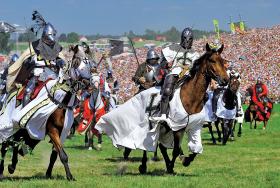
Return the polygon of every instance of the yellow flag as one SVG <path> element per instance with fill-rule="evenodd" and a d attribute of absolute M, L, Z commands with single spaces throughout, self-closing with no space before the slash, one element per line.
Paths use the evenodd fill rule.
<path fill-rule="evenodd" d="M 217 35 L 217 38 L 220 39 L 219 28 L 219 23 L 217 19 L 213 19 L 213 23 L 215 31 Z"/>
<path fill-rule="evenodd" d="M 230 25 L 230 27 L 232 34 L 235 34 L 235 26 L 233 22 L 231 22 Z"/>
<path fill-rule="evenodd" d="M 243 21 L 241 21 L 240 24 L 240 29 L 243 33 L 245 30 L 245 26 Z"/>

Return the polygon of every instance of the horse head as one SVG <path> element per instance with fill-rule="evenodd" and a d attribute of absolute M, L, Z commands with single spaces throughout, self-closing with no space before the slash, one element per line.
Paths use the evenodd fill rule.
<path fill-rule="evenodd" d="M 85 59 L 86 55 L 86 54 L 83 47 L 80 45 L 74 45 L 76 46 L 71 45 L 69 48 L 70 53 L 72 51 L 74 54 L 72 60 L 72 65 L 74 68 L 78 68 L 80 64 L 84 57 Z"/>
<path fill-rule="evenodd" d="M 230 74 L 229 89 L 234 93 L 236 93 L 238 91 L 240 84 L 240 80 L 239 82 L 240 76 L 238 73 L 233 73 L 235 74 Z"/>
<path fill-rule="evenodd" d="M 205 57 L 206 65 L 206 75 L 211 78 L 218 82 L 219 85 L 223 85 L 225 86 L 229 82 L 229 78 L 227 74 L 226 69 L 224 65 L 226 62 L 226 60 L 221 57 L 221 54 L 223 50 L 224 46 L 223 44 L 219 49 L 212 49 L 210 48 L 208 42 L 206 45 L 206 54 L 205 52 L 206 59 Z"/>

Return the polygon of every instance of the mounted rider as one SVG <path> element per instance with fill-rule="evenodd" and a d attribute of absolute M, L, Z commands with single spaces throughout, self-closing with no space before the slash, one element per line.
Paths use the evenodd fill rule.
<path fill-rule="evenodd" d="M 167 63 L 170 69 L 170 71 L 165 78 L 164 81 L 161 92 L 162 97 L 160 104 L 160 113 L 156 116 L 151 118 L 152 121 L 166 121 L 168 112 L 169 102 L 172 97 L 175 85 L 178 80 L 179 79 L 188 74 L 188 72 L 192 67 L 194 61 L 200 57 L 199 53 L 195 52 L 192 48 L 193 42 L 193 32 L 191 28 L 186 28 L 182 31 L 180 44 L 173 44 L 167 47 L 162 50 L 162 63 Z"/>
<path fill-rule="evenodd" d="M 17 54 L 13 54 L 11 57 L 10 61 L 8 65 L 3 71 L 3 73 L 1 73 L 0 80 L 0 110 L 1 110 L 4 103 L 6 99 L 7 95 L 6 85 L 7 79 L 8 70 L 9 66 L 10 66 L 17 61 L 19 57 L 18 56 Z"/>
<path fill-rule="evenodd" d="M 154 49 L 149 49 L 147 53 L 146 61 L 140 65 L 139 65 L 133 78 L 132 79 L 135 83 L 135 84 L 139 86 L 139 88 L 138 93 L 155 85 L 157 81 L 155 77 L 156 72 L 159 66 L 159 62 L 158 61 L 160 58 Z"/>
<path fill-rule="evenodd" d="M 51 23 L 47 23 L 40 14 L 38 11 L 34 11 L 32 15 L 32 20 L 36 22 L 30 30 L 37 35 L 40 30 L 42 30 L 41 38 L 33 42 L 29 45 L 29 49 L 24 52 L 20 57 L 16 63 L 9 67 L 9 72 L 10 80 L 8 83 L 8 87 L 12 87 L 13 83 L 18 82 L 25 85 L 25 89 L 22 102 L 23 107 L 27 105 L 30 101 L 35 88 L 38 85 L 46 82 L 51 79 L 56 80 L 62 72 L 60 72 L 60 68 L 64 65 L 63 55 L 61 54 L 62 46 L 57 43 L 55 38 L 57 31 Z M 21 74 L 19 74 L 21 70 Z"/>

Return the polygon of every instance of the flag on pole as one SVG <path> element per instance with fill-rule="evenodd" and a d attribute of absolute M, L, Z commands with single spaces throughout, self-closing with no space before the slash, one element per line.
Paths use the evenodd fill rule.
<path fill-rule="evenodd" d="M 216 34 L 218 39 L 220 39 L 219 27 L 219 23 L 217 19 L 213 19 L 213 23 Z"/>
<path fill-rule="evenodd" d="M 231 22 L 230 25 L 230 27 L 232 34 L 235 34 L 235 26 L 233 22 Z"/>
<path fill-rule="evenodd" d="M 239 26 L 241 31 L 244 32 L 245 30 L 245 26 L 243 21 L 240 21 L 239 25 L 240 24 L 240 26 Z"/>

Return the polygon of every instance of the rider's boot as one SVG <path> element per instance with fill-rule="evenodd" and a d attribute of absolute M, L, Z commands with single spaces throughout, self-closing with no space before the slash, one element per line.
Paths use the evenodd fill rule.
<path fill-rule="evenodd" d="M 176 76 L 171 74 L 172 75 L 169 75 L 165 78 L 164 83 L 162 89 L 162 96 L 160 104 L 160 112 L 159 114 L 149 118 L 151 119 L 149 120 L 154 121 L 167 121 L 167 116 L 169 108 L 169 102 L 173 93 L 175 82 L 176 84 L 177 78 Z"/>

